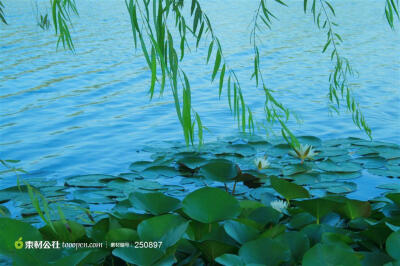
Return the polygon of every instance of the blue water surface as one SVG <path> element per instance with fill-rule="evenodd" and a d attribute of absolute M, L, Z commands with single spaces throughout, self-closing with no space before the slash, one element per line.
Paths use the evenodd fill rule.
<path fill-rule="evenodd" d="M 96 173 L 116 174 L 126 171 L 130 162 L 143 158 L 139 150 L 145 144 L 157 145 L 165 141 L 184 141 L 171 94 L 167 88 L 162 98 L 157 96 L 150 102 L 148 93 L 150 74 L 140 50 L 135 51 L 129 18 L 124 0 L 93 0 L 77 1 L 80 16 L 73 18 L 74 27 L 71 32 L 76 48 L 75 54 L 57 47 L 53 29 L 45 32 L 36 25 L 34 3 L 26 0 L 4 0 L 5 11 L 9 26 L 0 25 L 0 158 L 21 160 L 20 165 L 33 176 L 49 179 L 81 174 Z M 328 76 L 333 66 L 328 54 L 320 54 L 326 39 L 325 33 L 314 25 L 312 15 L 303 13 L 303 1 L 297 0 L 284 7 L 271 2 L 271 9 L 280 21 L 273 21 L 272 30 L 259 34 L 261 63 L 264 78 L 279 100 L 296 114 L 301 123 L 293 119 L 288 124 L 296 134 L 317 136 L 326 139 L 352 136 L 366 138 L 365 134 L 354 126 L 350 115 L 344 109 L 339 117 L 328 108 Z M 347 57 L 359 75 L 349 81 L 373 133 L 373 139 L 400 143 L 400 43 L 399 24 L 395 32 L 390 29 L 384 17 L 384 2 L 371 0 L 335 1 L 337 30 L 345 42 L 339 46 L 341 55 Z M 252 107 L 257 123 L 257 133 L 263 135 L 277 135 L 265 121 L 263 89 L 255 87 L 255 80 L 249 79 L 253 69 L 253 50 L 249 40 L 252 19 L 257 7 L 257 1 L 231 0 L 227 1 L 203 1 L 203 8 L 209 16 L 220 39 L 228 63 L 236 71 L 241 82 L 246 102 Z M 188 53 L 182 64 L 191 82 L 193 107 L 200 115 L 206 128 L 205 142 L 237 133 L 238 128 L 229 110 L 225 90 L 220 101 L 218 95 L 218 82 L 210 83 L 213 64 L 205 65 L 209 38 L 195 51 Z M 40 11 L 45 12 L 49 1 L 38 1 Z M 0 179 L 0 188 L 16 181 L 10 179 Z"/>

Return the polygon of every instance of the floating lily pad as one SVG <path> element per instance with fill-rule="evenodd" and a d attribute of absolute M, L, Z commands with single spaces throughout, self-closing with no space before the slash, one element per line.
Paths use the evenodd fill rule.
<path fill-rule="evenodd" d="M 238 168 L 235 164 L 230 161 L 222 159 L 217 159 L 211 161 L 205 165 L 200 168 L 200 174 L 204 176 L 205 178 L 216 181 L 225 182 L 232 181 L 238 174 Z"/>
<path fill-rule="evenodd" d="M 297 138 L 300 143 L 305 144 L 311 145 L 315 147 L 320 146 L 321 144 L 321 140 L 318 138 L 314 136 L 301 136 Z"/>
<path fill-rule="evenodd" d="M 276 145 L 275 145 L 268 150 L 266 152 L 268 156 L 282 156 L 288 154 L 288 153 L 291 149 L 291 147 L 287 144 L 278 144 Z"/>
<path fill-rule="evenodd" d="M 368 172 L 374 175 L 390 177 L 400 177 L 400 172 L 396 171 L 393 171 L 389 169 L 368 169 Z"/>
<path fill-rule="evenodd" d="M 282 174 L 286 176 L 289 176 L 297 174 L 304 173 L 310 170 L 311 170 L 311 166 L 310 168 L 307 164 L 295 164 L 287 166 L 282 169 Z"/>
<path fill-rule="evenodd" d="M 304 174 L 298 174 L 290 176 L 290 178 L 294 181 L 292 182 L 298 185 L 311 185 L 320 182 L 320 175 L 317 173 L 308 173 Z"/>
<path fill-rule="evenodd" d="M 142 210 L 149 212 L 154 215 L 158 215 L 167 213 L 171 211 L 175 210 L 180 207 L 180 202 L 178 199 L 164 195 L 164 194 L 159 192 L 151 193 L 147 193 L 133 192 L 129 197 L 129 199 L 135 209 Z"/>
<path fill-rule="evenodd" d="M 200 157 L 196 157 L 192 156 L 194 157 L 184 157 L 184 158 L 179 160 L 178 163 L 179 164 L 184 166 L 188 168 L 193 170 L 202 166 L 207 163 L 207 159 Z"/>
<path fill-rule="evenodd" d="M 318 168 L 324 171 L 331 172 L 356 172 L 361 170 L 362 168 L 359 164 L 348 162 L 337 164 L 330 160 L 326 160 L 326 161 L 321 162 L 318 164 L 317 165 Z"/>
<path fill-rule="evenodd" d="M 360 177 L 362 173 L 358 172 L 341 172 L 343 173 L 337 172 L 326 172 L 320 174 L 320 181 L 323 182 L 327 182 L 339 180 L 351 179 L 355 179 Z"/>
<path fill-rule="evenodd" d="M 129 169 L 132 171 L 140 172 L 149 167 L 153 165 L 153 162 L 149 161 L 137 161 L 130 164 Z"/>
<path fill-rule="evenodd" d="M 377 186 L 377 188 L 392 190 L 394 190 L 400 192 L 400 184 L 398 183 L 388 183 L 386 184 L 382 184 Z"/>
<path fill-rule="evenodd" d="M 150 179 L 155 179 L 161 176 L 168 177 L 174 177 L 178 175 L 179 175 L 179 171 L 178 171 L 173 167 L 158 165 L 154 166 L 152 166 L 143 170 L 143 171 L 139 174 L 145 178 Z"/>
<path fill-rule="evenodd" d="M 306 252 L 303 258 L 302 263 L 303 266 L 310 266 L 319 265 L 323 261 L 325 265 L 346 265 L 357 266 L 357 265 L 361 266 L 360 260 L 356 254 L 348 249 L 346 249 L 341 246 L 329 244 L 321 244 L 319 243 Z"/>
<path fill-rule="evenodd" d="M 270 266 L 274 266 L 279 265 L 284 262 L 290 260 L 290 248 L 285 244 L 280 241 L 274 239 L 268 238 L 261 238 L 256 240 L 250 241 L 244 244 L 239 250 L 239 254 L 246 264 L 256 264 Z"/>
<path fill-rule="evenodd" d="M 355 159 L 354 162 L 362 164 L 363 168 L 370 169 L 376 168 L 380 168 L 384 166 L 386 161 L 384 158 L 378 156 L 374 156 L 372 157 L 363 157 Z"/>
<path fill-rule="evenodd" d="M 271 177 L 271 187 L 273 188 L 286 199 L 288 200 L 300 198 L 309 198 L 310 196 L 309 192 L 304 188 L 303 187 L 285 180 L 284 179 L 280 179 L 276 177 Z"/>
<path fill-rule="evenodd" d="M 65 182 L 65 186 L 75 187 L 90 188 L 102 188 L 106 187 L 106 182 L 119 178 L 121 177 L 118 177 L 109 175 L 95 174 L 90 174 L 92 175 L 87 175 L 75 176 L 67 178 Z"/>
<path fill-rule="evenodd" d="M 398 232 L 394 232 L 387 238 L 386 243 L 386 248 L 387 252 L 392 258 L 396 260 L 400 260 L 400 248 L 399 250 L 400 244 L 400 231 L 396 231 Z"/>
<path fill-rule="evenodd" d="M 188 226 L 189 222 L 180 216 L 172 214 L 164 214 L 166 215 L 156 216 L 145 220 L 140 223 L 137 228 L 137 231 L 141 240 L 151 242 L 153 241 L 158 242 L 162 242 L 161 250 L 165 250 L 175 244 L 182 236 L 185 232 Z"/>
<path fill-rule="evenodd" d="M 226 219 L 231 219 L 235 218 L 239 215 L 240 211 L 240 206 L 238 201 L 232 196 L 226 192 L 220 189 L 207 187 L 195 191 L 186 196 L 182 203 L 183 211 L 190 217 L 195 220 L 205 223 L 211 223 L 219 221 Z"/>
<path fill-rule="evenodd" d="M 347 182 L 323 182 L 315 184 L 314 184 L 310 187 L 313 189 L 323 189 L 331 193 L 347 193 L 355 191 L 357 186 L 356 185 L 355 183 Z"/>
<path fill-rule="evenodd" d="M 260 232 L 257 229 L 236 221 L 231 220 L 224 223 L 224 228 L 227 234 L 240 244 L 244 244 L 244 243 L 255 239 L 259 236 Z"/>

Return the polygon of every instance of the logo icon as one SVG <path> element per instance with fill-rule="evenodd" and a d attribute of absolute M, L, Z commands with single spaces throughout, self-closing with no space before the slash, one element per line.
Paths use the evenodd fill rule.
<path fill-rule="evenodd" d="M 23 248 L 23 244 L 22 237 L 20 237 L 17 241 L 16 240 L 14 244 L 16 249 L 18 250 Z"/>

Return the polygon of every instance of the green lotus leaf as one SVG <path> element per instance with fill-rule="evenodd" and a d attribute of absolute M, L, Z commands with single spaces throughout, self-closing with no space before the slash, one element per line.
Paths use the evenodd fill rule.
<path fill-rule="evenodd" d="M 149 167 L 153 165 L 154 163 L 150 161 L 137 161 L 130 164 L 129 169 L 132 171 L 140 172 Z"/>
<path fill-rule="evenodd" d="M 163 257 L 164 253 L 161 249 L 151 248 L 145 248 L 125 247 L 123 248 L 117 248 L 112 251 L 113 255 L 120 258 L 128 263 L 139 265 L 148 266 L 155 265 L 155 263 Z"/>
<path fill-rule="evenodd" d="M 40 233 L 47 239 L 52 240 L 60 240 L 66 242 L 79 242 L 76 240 L 78 240 L 85 236 L 86 232 L 85 227 L 78 223 L 74 221 L 64 221 L 67 223 L 65 223 L 61 221 L 57 221 L 53 222 L 53 224 L 55 231 L 54 233 L 53 229 L 48 225 L 45 226 L 39 229 Z"/>
<path fill-rule="evenodd" d="M 268 238 L 261 238 L 245 243 L 239 250 L 239 255 L 243 260 L 247 264 L 260 264 L 268 266 L 276 266 L 282 263 L 290 260 L 291 254 L 290 249 L 288 245 L 280 241 L 274 239 Z"/>
<path fill-rule="evenodd" d="M 300 232 L 291 231 L 289 232 L 285 232 L 276 237 L 276 240 L 286 244 L 290 249 L 291 250 L 291 254 L 293 258 L 296 263 L 300 263 L 303 257 L 303 256 L 310 247 L 310 242 L 308 238 L 305 234 Z"/>
<path fill-rule="evenodd" d="M 290 176 L 291 179 L 293 179 L 293 183 L 297 184 L 298 185 L 311 185 L 320 182 L 320 175 L 317 173 L 308 173 L 304 174 L 298 174 Z"/>
<path fill-rule="evenodd" d="M 216 188 L 206 187 L 207 188 L 202 188 L 195 191 L 186 196 L 182 202 L 183 210 L 189 217 L 195 220 L 205 223 L 211 223 L 223 220 L 232 219 L 236 218 L 240 212 L 240 206 L 238 200 L 226 192 L 220 189 Z"/>
<path fill-rule="evenodd" d="M 286 155 L 291 149 L 291 147 L 287 144 L 278 144 L 271 147 L 270 148 L 270 149 L 266 151 L 267 155 L 270 156 L 280 157 Z"/>
<path fill-rule="evenodd" d="M 155 179 L 161 176 L 166 177 L 174 177 L 178 175 L 179 175 L 179 171 L 177 171 L 174 167 L 159 165 L 154 165 L 156 166 L 151 166 L 141 171 L 140 175 L 145 178 L 150 179 Z"/>
<path fill-rule="evenodd" d="M 165 214 L 166 215 L 157 216 L 147 219 L 143 221 L 138 225 L 137 230 L 139 236 L 142 241 L 149 241 L 162 242 L 161 250 L 164 250 L 173 245 L 180 240 L 183 235 L 188 227 L 189 221 L 187 221 L 179 215 Z"/>
<path fill-rule="evenodd" d="M 363 157 L 355 159 L 353 162 L 362 164 L 363 168 L 368 169 L 380 168 L 383 167 L 386 161 L 384 158 L 377 156 L 374 156 L 370 157 Z"/>
<path fill-rule="evenodd" d="M 277 224 L 282 216 L 280 212 L 269 206 L 265 207 L 262 207 L 258 208 L 251 212 L 248 216 L 248 218 L 260 224 L 265 225 L 270 223 L 275 224 Z"/>
<path fill-rule="evenodd" d="M 120 177 L 108 175 L 96 174 L 89 174 L 91 175 L 86 175 L 74 176 L 70 177 L 65 180 L 65 186 L 73 187 L 92 188 L 103 188 L 107 186 L 106 182 L 120 178 L 122 177 Z"/>
<path fill-rule="evenodd" d="M 227 266 L 244 266 L 246 265 L 242 259 L 242 258 L 236 255 L 232 254 L 223 254 L 215 259 L 216 262 L 222 265 Z"/>
<path fill-rule="evenodd" d="M 317 218 L 317 223 L 319 223 L 320 219 L 337 208 L 339 204 L 339 203 L 333 201 L 325 198 L 316 198 L 314 199 L 299 201 L 296 202 L 296 205 L 312 215 Z"/>
<path fill-rule="evenodd" d="M 164 195 L 163 193 L 158 192 L 150 193 L 146 193 L 134 192 L 130 194 L 129 199 L 132 205 L 135 209 L 142 210 L 146 211 L 154 215 L 158 215 L 167 213 L 175 210 L 180 207 L 180 202 L 178 199 Z"/>
<path fill-rule="evenodd" d="M 291 228 L 296 229 L 300 229 L 310 224 L 315 223 L 315 217 L 310 214 L 311 213 L 305 212 L 301 212 L 292 216 L 291 220 L 289 222 L 288 226 Z"/>
<path fill-rule="evenodd" d="M 386 197 L 391 200 L 396 204 L 399 206 L 400 206 L 400 193 L 390 193 L 385 195 L 387 196 Z"/>
<path fill-rule="evenodd" d="M 317 165 L 318 168 L 324 171 L 331 172 L 356 172 L 361 170 L 362 168 L 359 164 L 348 162 L 337 164 L 330 160 L 326 160 L 326 161 L 321 162 L 318 164 Z"/>
<path fill-rule="evenodd" d="M 229 145 L 225 148 L 227 148 L 226 152 L 230 153 L 234 153 L 239 154 L 246 157 L 247 156 L 251 156 L 255 155 L 257 151 L 256 150 L 255 148 L 248 144 L 231 144 L 233 145 Z"/>
<path fill-rule="evenodd" d="M 389 255 L 394 259 L 396 260 L 400 260 L 400 231 L 398 231 L 390 234 L 386 241 L 386 250 Z"/>
<path fill-rule="evenodd" d="M 326 244 L 317 244 L 306 252 L 303 258 L 302 263 L 303 266 L 310 266 L 321 265 L 321 261 L 325 265 L 334 265 L 353 266 L 362 265 L 357 255 L 353 252 L 336 245 Z"/>
<path fill-rule="evenodd" d="M 364 266 L 368 266 L 385 265 L 392 260 L 389 256 L 382 252 L 375 251 L 373 252 L 361 252 L 359 253 L 363 256 L 362 265 Z"/>
<path fill-rule="evenodd" d="M 389 146 L 385 145 L 380 146 L 374 147 L 374 150 L 378 152 L 380 156 L 386 159 L 391 159 L 400 158 L 400 148 L 398 147 Z"/>
<path fill-rule="evenodd" d="M 239 222 L 231 220 L 224 222 L 224 228 L 227 234 L 235 240 L 240 244 L 256 239 L 259 236 L 260 232 L 256 229 L 254 228 Z"/>
<path fill-rule="evenodd" d="M 397 191 L 395 192 L 400 192 L 400 184 L 398 183 L 389 183 L 385 184 L 382 184 L 377 186 L 377 188 L 392 190 Z"/>
<path fill-rule="evenodd" d="M 232 162 L 228 160 L 220 159 L 215 159 L 217 160 L 212 160 L 208 163 L 204 165 L 200 168 L 200 174 L 204 176 L 207 179 L 223 182 L 227 182 L 231 181 L 238 176 L 239 171 L 238 173 L 239 168 Z"/>
<path fill-rule="evenodd" d="M 288 200 L 300 198 L 309 198 L 310 196 L 309 192 L 304 188 L 303 187 L 288 181 L 275 177 L 271 177 L 271 187 L 273 188 L 286 199 Z"/>
<path fill-rule="evenodd" d="M 320 181 L 323 182 L 327 182 L 339 180 L 354 179 L 358 178 L 362 175 L 361 174 L 360 172 L 353 172 L 349 173 L 345 172 L 326 172 L 320 174 Z"/>
<path fill-rule="evenodd" d="M 400 177 L 400 172 L 396 171 L 393 171 L 389 169 L 368 169 L 368 172 L 374 175 L 380 176 L 393 177 Z"/>
<path fill-rule="evenodd" d="M 311 167 L 304 163 L 305 164 L 294 164 L 286 166 L 282 169 L 282 174 L 285 176 L 290 176 L 298 174 L 307 172 L 307 171 L 311 170 Z"/>
<path fill-rule="evenodd" d="M 321 140 L 318 138 L 314 136 L 301 136 L 297 138 L 300 143 L 305 144 L 311 145 L 315 147 L 320 146 L 321 144 Z"/>
<path fill-rule="evenodd" d="M 350 219 L 354 219 L 362 217 L 367 218 L 371 215 L 371 206 L 369 202 L 367 201 L 362 201 L 345 198 L 344 197 L 337 201 L 341 203 L 339 206 L 336 210 L 338 213 L 345 217 Z"/>
<path fill-rule="evenodd" d="M 198 157 L 190 156 L 192 157 L 185 157 L 177 161 L 179 162 L 176 162 L 180 165 L 186 166 L 185 167 L 193 170 L 199 168 L 205 164 L 207 163 L 207 159 L 200 157 L 196 156 Z"/>
<path fill-rule="evenodd" d="M 43 240 L 42 236 L 36 228 L 29 224 L 24 222 L 9 218 L 5 217 L 0 217 L 0 254 L 4 255 L 12 259 L 14 265 L 46 265 L 50 258 L 44 254 L 43 250 L 25 249 L 26 241 L 39 241 Z M 20 249 L 16 249 L 16 245 L 22 248 Z"/>
<path fill-rule="evenodd" d="M 109 231 L 108 231 L 105 237 L 105 239 L 109 242 L 131 242 L 138 241 L 139 239 L 138 234 L 135 230 L 128 228 L 116 228 Z"/>

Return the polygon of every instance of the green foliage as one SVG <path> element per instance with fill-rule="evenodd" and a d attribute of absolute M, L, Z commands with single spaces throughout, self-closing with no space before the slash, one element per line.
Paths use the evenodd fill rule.
<path fill-rule="evenodd" d="M 346 197 L 348 183 L 338 182 L 341 178 L 355 178 L 354 174 L 366 169 L 362 163 L 355 167 L 353 160 L 378 156 L 382 158 L 376 169 L 399 165 L 398 145 L 350 138 L 338 140 L 318 141 L 314 138 L 297 137 L 302 141 L 309 140 L 321 151 L 316 161 L 301 164 L 288 154 L 290 148 L 281 138 L 267 141 L 256 137 L 240 135 L 241 144 L 237 144 L 236 138 L 227 138 L 226 142 L 206 143 L 201 151 L 180 146 L 154 149 L 153 161 L 143 161 L 130 164 L 131 173 L 124 173 L 119 176 L 103 175 L 86 175 L 67 178 L 64 186 L 39 182 L 0 190 L 0 203 L 10 201 L 22 211 L 17 220 L 9 218 L 10 212 L 2 205 L 0 209 L 0 230 L 6 234 L 0 235 L 0 253 L 13 260 L 16 265 L 27 265 L 33 261 L 39 265 L 53 264 L 62 265 L 108 264 L 121 261 L 138 265 L 156 265 L 187 264 L 194 260 L 201 264 L 244 265 L 254 264 L 269 265 L 319 265 L 322 260 L 327 265 L 381 265 L 399 260 L 398 248 L 400 221 L 399 191 L 393 186 L 385 186 L 392 191 L 379 198 L 363 201 L 352 199 Z M 94 248 L 42 250 L 15 249 L 14 243 L 21 237 L 24 242 L 28 240 L 59 241 L 85 243 L 102 242 L 103 248 Z M 263 150 L 277 172 L 270 174 L 267 170 L 275 169 L 269 168 L 259 171 L 254 163 L 254 155 Z M 105 202 L 115 206 L 106 213 L 87 211 L 88 204 L 101 206 Z M 111 247 L 110 242 L 129 243 L 130 247 Z M 222 184 L 228 180 L 235 181 L 234 187 L 228 189 Z M 338 158 L 350 152 L 357 154 L 356 159 L 350 157 Z M 277 199 L 281 196 L 290 201 L 290 205 Z M 323 194 L 313 193 L 315 189 L 327 191 Z M 293 171 L 280 171 L 293 165 Z M 74 189 L 69 195 L 63 190 Z M 141 248 L 134 247 L 141 244 L 148 246 Z M 305 168 L 298 172 L 299 165 Z"/>
<path fill-rule="evenodd" d="M 2 23 L 7 24 L 7 22 L 4 17 L 4 12 L 3 8 L 4 10 L 4 6 L 1 0 L 0 2 L 0 19 Z"/>
<path fill-rule="evenodd" d="M 187 18 L 184 0 L 169 0 L 165 1 L 155 0 L 125 0 L 130 19 L 135 47 L 140 46 L 151 73 L 151 79 L 149 93 L 152 100 L 158 83 L 161 96 L 168 80 L 174 99 L 176 112 L 182 127 L 186 145 L 194 144 L 195 136 L 195 128 L 197 123 L 197 136 L 199 145 L 203 144 L 203 125 L 199 114 L 192 107 L 192 103 L 190 81 L 180 63 L 184 58 L 186 51 L 190 51 L 189 40 L 194 39 L 197 49 L 202 41 L 209 40 L 206 62 L 213 61 L 211 82 L 215 80 L 219 73 L 218 84 L 218 93 L 220 97 L 225 86 L 230 109 L 237 121 L 241 131 L 254 132 L 254 123 L 251 108 L 246 103 L 240 82 L 235 71 L 227 62 L 219 39 L 213 29 L 211 21 L 202 8 L 199 0 L 192 0 L 190 6 L 190 16 Z M 329 77 L 329 97 L 331 108 L 338 112 L 340 107 L 344 103 L 351 114 L 355 125 L 361 129 L 371 138 L 372 133 L 348 83 L 349 77 L 353 76 L 354 72 L 348 60 L 340 54 L 339 47 L 343 40 L 336 29 L 338 25 L 332 20 L 337 16 L 331 1 L 323 0 L 304 1 L 304 13 L 308 10 L 312 13 L 315 24 L 327 34 L 326 42 L 322 49 L 322 53 L 329 53 L 334 66 L 333 70 Z M 258 39 L 258 34 L 263 31 L 271 30 L 273 20 L 278 18 L 270 11 L 268 0 L 259 0 L 250 34 L 250 41 L 253 46 L 254 58 L 253 63 L 255 68 L 250 78 L 255 78 L 255 85 L 263 89 L 265 97 L 264 107 L 267 121 L 271 123 L 278 122 L 281 126 L 282 134 L 293 147 L 299 146 L 299 142 L 286 125 L 290 115 L 289 110 L 273 96 L 273 90 L 267 86 L 263 77 Z M 51 13 L 55 30 L 58 37 L 57 46 L 61 43 L 65 49 L 75 51 L 69 28 L 72 26 L 71 15 L 78 15 L 78 11 L 74 0 L 51 0 Z M 385 0 L 385 14 L 388 23 L 393 30 L 395 18 L 400 19 L 398 0 Z M 40 17 L 39 26 L 46 29 L 51 25 L 47 14 Z M 0 20 L 7 25 L 3 10 L 4 6 L 0 0 Z M 287 6 L 286 1 L 282 0 L 274 0 L 282 6 Z M 176 29 L 179 34 L 173 34 Z"/>

